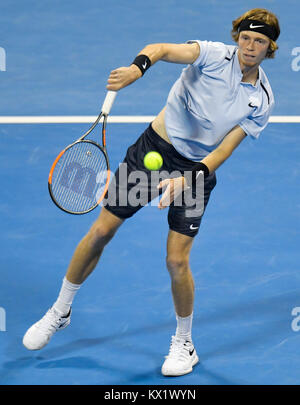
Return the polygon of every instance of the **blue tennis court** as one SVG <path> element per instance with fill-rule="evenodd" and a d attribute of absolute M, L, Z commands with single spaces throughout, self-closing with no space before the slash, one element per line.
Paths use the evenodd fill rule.
<path fill-rule="evenodd" d="M 126 222 L 106 249 L 98 266 L 82 287 L 74 302 L 71 325 L 54 337 L 46 348 L 37 352 L 27 351 L 22 344 L 22 338 L 27 328 L 41 317 L 55 300 L 74 249 L 99 214 L 99 208 L 84 216 L 73 216 L 60 211 L 50 200 L 47 185 L 49 169 L 57 153 L 86 130 L 90 124 L 0 124 L 1 243 L 0 324 L 0 384 L 43 385 L 165 385 L 236 385 L 245 384 L 298 385 L 300 376 L 299 347 L 300 332 L 295 326 L 294 308 L 300 307 L 299 244 L 300 240 L 299 165 L 300 148 L 298 139 L 299 123 L 271 122 L 257 142 L 247 138 L 217 172 L 218 184 L 213 193 L 191 254 L 191 263 L 196 289 L 193 329 L 193 339 L 200 361 L 192 373 L 182 377 L 168 378 L 161 375 L 160 368 L 176 326 L 168 273 L 165 265 L 166 243 L 168 233 L 167 210 L 160 211 L 154 206 L 147 206 Z M 171 0 L 145 2 L 131 1 L 130 6 L 119 0 L 110 3 L 102 1 L 37 2 L 14 0 L 4 5 L 0 18 L 2 34 L 0 46 L 6 51 L 6 71 L 0 71 L 0 116 L 97 116 L 105 93 L 106 78 L 113 68 L 130 64 L 135 55 L 149 42 L 184 42 L 190 39 L 207 39 L 231 43 L 230 34 L 231 21 L 247 9 L 257 6 L 256 2 L 229 1 L 211 0 L 202 5 L 193 0 L 186 5 L 179 1 Z M 261 1 L 260 7 L 267 7 L 279 16 L 282 31 L 277 58 L 263 63 L 277 100 L 273 116 L 299 116 L 300 71 L 294 70 L 292 50 L 299 46 L 298 3 L 288 0 L 284 4 L 278 1 Z M 183 66 L 159 62 L 144 78 L 120 92 L 113 107 L 112 116 L 152 116 L 158 113 L 165 103 L 168 92 Z M 127 149 L 147 127 L 146 123 L 108 124 L 108 147 L 112 169 L 116 169 Z"/>

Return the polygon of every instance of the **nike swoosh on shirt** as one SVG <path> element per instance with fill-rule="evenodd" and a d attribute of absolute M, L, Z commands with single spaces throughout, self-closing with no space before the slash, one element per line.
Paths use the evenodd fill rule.
<path fill-rule="evenodd" d="M 191 231 L 192 230 L 195 230 L 199 228 L 200 227 L 194 227 L 192 223 L 190 226 Z"/>
<path fill-rule="evenodd" d="M 252 29 L 262 27 L 264 27 L 264 25 L 254 25 L 251 23 L 249 27 Z"/>
<path fill-rule="evenodd" d="M 193 351 L 189 351 L 190 356 L 192 356 L 194 352 L 195 349 L 191 350 Z"/>
<path fill-rule="evenodd" d="M 250 102 L 248 105 L 249 107 L 253 108 L 257 107 Z"/>

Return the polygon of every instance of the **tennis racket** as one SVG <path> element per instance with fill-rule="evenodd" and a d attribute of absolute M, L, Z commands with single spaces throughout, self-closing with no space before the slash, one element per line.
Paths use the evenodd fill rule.
<path fill-rule="evenodd" d="M 48 181 L 48 186 L 50 195 L 53 201 L 59 208 L 68 213 L 73 214 L 84 214 L 89 212 L 96 208 L 102 201 L 108 188 L 111 174 L 106 146 L 106 129 L 107 119 L 117 93 L 114 91 L 108 91 L 101 109 L 101 111 L 96 120 L 86 133 L 59 153 L 50 170 Z M 102 118 L 102 146 L 95 141 L 86 138 L 95 128 Z"/>

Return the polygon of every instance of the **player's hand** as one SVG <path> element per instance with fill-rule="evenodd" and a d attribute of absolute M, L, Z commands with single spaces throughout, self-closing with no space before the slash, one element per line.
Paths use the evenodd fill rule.
<path fill-rule="evenodd" d="M 188 188 L 188 186 L 185 178 L 183 177 L 178 177 L 176 178 L 170 179 L 166 179 L 160 182 L 157 187 L 159 189 L 166 187 L 159 202 L 158 207 L 159 209 L 163 209 L 170 205 L 182 192 Z"/>
<path fill-rule="evenodd" d="M 127 86 L 135 81 L 142 76 L 142 74 L 139 68 L 135 65 L 132 65 L 128 67 L 121 67 L 112 71 L 111 72 L 106 86 L 107 90 L 117 91 Z"/>

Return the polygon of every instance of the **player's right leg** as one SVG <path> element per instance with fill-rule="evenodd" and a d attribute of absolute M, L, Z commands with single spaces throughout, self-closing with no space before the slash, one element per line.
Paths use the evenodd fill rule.
<path fill-rule="evenodd" d="M 82 284 L 88 276 L 94 269 L 100 258 L 104 248 L 110 241 L 113 237 L 118 229 L 124 221 L 103 207 L 98 219 L 97 219 L 88 232 L 78 245 L 70 262 L 66 275 L 67 280 L 75 284 Z"/>
<path fill-rule="evenodd" d="M 49 341 L 55 332 L 64 328 L 69 325 L 71 314 L 71 305 L 76 293 L 80 286 L 96 266 L 105 246 L 112 238 L 120 226 L 123 222 L 123 220 L 114 215 L 104 208 L 102 208 L 100 215 L 77 247 L 72 258 L 62 285 L 60 293 L 57 300 L 54 304 L 47 312 L 42 319 L 35 323 L 28 329 L 23 338 L 23 343 L 26 348 L 30 350 L 38 350 L 44 347 Z"/>

